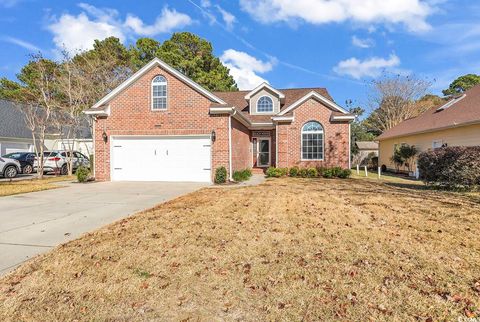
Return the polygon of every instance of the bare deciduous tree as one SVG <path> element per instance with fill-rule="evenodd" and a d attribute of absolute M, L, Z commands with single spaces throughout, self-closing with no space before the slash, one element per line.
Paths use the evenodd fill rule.
<path fill-rule="evenodd" d="M 364 121 L 369 129 L 379 134 L 397 125 L 404 120 L 417 116 L 426 111 L 431 106 L 418 102 L 426 93 L 431 84 L 429 81 L 415 76 L 403 76 L 399 75 L 393 76 L 385 75 L 378 79 L 372 82 L 368 96 L 368 104 L 372 111 L 371 115 Z"/>
<path fill-rule="evenodd" d="M 24 88 L 17 103 L 22 103 L 17 105 L 23 113 L 27 127 L 32 131 L 32 137 L 37 158 L 37 170 L 39 178 L 43 178 L 44 164 L 44 154 L 45 142 L 48 132 L 54 130 L 52 125 L 58 109 L 56 102 L 56 96 L 57 92 L 56 85 L 56 79 L 58 75 L 58 66 L 53 62 L 44 58 L 41 54 L 32 54 L 28 67 L 32 77 L 28 88 Z"/>

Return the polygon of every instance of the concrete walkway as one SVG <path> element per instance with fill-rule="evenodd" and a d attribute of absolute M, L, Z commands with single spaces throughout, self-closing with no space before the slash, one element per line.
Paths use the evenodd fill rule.
<path fill-rule="evenodd" d="M 60 244 L 78 237 L 82 234 L 93 230 L 137 212 L 163 202 L 194 191 L 208 185 L 199 183 L 132 182 L 102 182 L 89 184 L 78 184 L 70 183 L 62 188 L 51 190 L 4 197 L 0 197 L 0 275 L 3 275 L 30 258 Z"/>

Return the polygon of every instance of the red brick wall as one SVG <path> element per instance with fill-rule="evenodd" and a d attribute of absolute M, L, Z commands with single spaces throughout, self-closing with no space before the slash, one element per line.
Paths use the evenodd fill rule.
<path fill-rule="evenodd" d="M 324 166 L 328 167 L 335 166 L 340 166 L 347 169 L 349 165 L 349 124 L 346 122 L 331 122 L 330 118 L 332 110 L 314 99 L 310 99 L 294 110 L 294 121 L 290 124 L 280 123 L 277 128 L 278 134 L 278 167 L 288 167 L 297 166 L 301 167 L 318 166 Z M 314 120 L 320 122 L 324 129 L 324 161 L 301 161 L 301 130 L 304 124 L 310 120 Z"/>
<path fill-rule="evenodd" d="M 216 139 L 212 146 L 212 178 L 217 167 L 224 165 L 228 171 L 228 115 L 214 116 L 209 115 L 210 100 L 170 74 L 159 67 L 155 67 L 114 98 L 110 103 L 111 115 L 106 118 L 98 119 L 95 125 L 95 175 L 98 180 L 110 180 L 110 136 L 121 135 L 180 135 L 209 134 L 215 129 Z M 168 81 L 167 91 L 167 110 L 157 111 L 151 111 L 151 80 L 157 75 L 163 75 Z M 102 139 L 103 130 L 107 133 L 109 139 L 106 145 Z"/>
<path fill-rule="evenodd" d="M 250 134 L 250 130 L 241 123 L 232 117 L 232 163 L 233 171 L 246 169 L 247 168 L 251 168 L 252 164 L 251 138 Z"/>

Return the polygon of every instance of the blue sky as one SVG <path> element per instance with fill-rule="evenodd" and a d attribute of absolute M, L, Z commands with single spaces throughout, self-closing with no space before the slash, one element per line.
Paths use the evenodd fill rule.
<path fill-rule="evenodd" d="M 439 94 L 454 78 L 467 73 L 480 73 L 480 4 L 476 1 L 458 0 L 233 0 L 107 1 L 78 2 L 74 1 L 0 0 L 0 76 L 14 79 L 15 75 L 28 59 L 28 53 L 40 50 L 48 57 L 55 58 L 63 46 L 72 51 L 90 48 L 94 39 L 117 35 L 127 46 L 140 37 L 151 37 L 161 41 L 168 39 L 174 31 L 191 31 L 212 42 L 215 53 L 229 67 L 241 88 L 252 88 L 264 79 L 277 88 L 294 87 L 327 87 L 336 101 L 342 105 L 349 98 L 365 106 L 368 83 L 384 71 L 405 74 L 412 73 L 432 81 L 431 92 Z"/>

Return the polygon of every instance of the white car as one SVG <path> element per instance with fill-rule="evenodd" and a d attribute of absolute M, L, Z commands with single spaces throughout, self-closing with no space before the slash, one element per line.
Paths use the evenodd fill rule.
<path fill-rule="evenodd" d="M 54 172 L 64 175 L 68 174 L 68 163 L 71 155 L 69 151 L 48 151 L 44 152 L 44 156 L 43 161 L 44 165 L 43 169 L 43 173 Z M 73 151 L 73 172 L 80 166 L 90 167 L 90 162 L 88 158 L 80 152 Z M 38 165 L 39 157 L 35 158 L 33 166 L 35 171 L 38 171 Z"/>
<path fill-rule="evenodd" d="M 21 173 L 21 166 L 19 161 L 14 159 L 0 157 L 0 175 L 1 175 L 5 178 L 12 178 L 16 177 L 18 173 Z"/>

